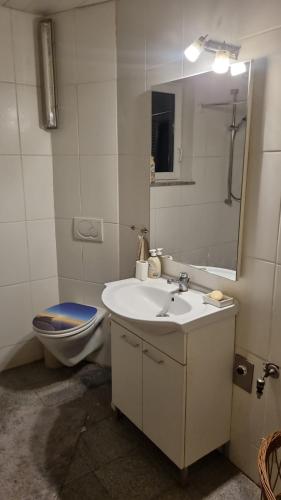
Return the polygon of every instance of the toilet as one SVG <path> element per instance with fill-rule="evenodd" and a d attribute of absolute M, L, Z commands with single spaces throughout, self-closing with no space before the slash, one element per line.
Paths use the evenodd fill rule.
<path fill-rule="evenodd" d="M 37 338 L 56 359 L 66 366 L 74 366 L 102 346 L 104 341 L 102 322 L 105 316 L 105 310 L 101 308 L 97 308 L 92 306 L 69 302 L 65 302 L 48 308 L 35 316 L 33 320 L 33 330 Z"/>

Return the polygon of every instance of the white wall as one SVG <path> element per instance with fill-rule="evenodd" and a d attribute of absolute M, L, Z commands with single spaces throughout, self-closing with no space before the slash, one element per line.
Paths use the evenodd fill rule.
<path fill-rule="evenodd" d="M 242 43 L 242 58 L 257 57 L 271 54 L 268 68 L 256 67 L 256 78 L 253 121 L 259 128 L 253 129 L 247 192 L 246 217 L 241 279 L 235 284 L 199 271 L 189 270 L 194 280 L 212 288 L 218 288 L 237 297 L 241 307 L 237 323 L 236 350 L 245 354 L 255 365 L 255 380 L 262 372 L 262 363 L 269 359 L 281 365 L 280 309 L 281 293 L 280 207 L 281 199 L 280 115 L 281 105 L 280 87 L 281 73 L 281 30 L 276 28 L 281 26 L 281 3 L 276 0 L 265 2 L 258 0 L 232 2 L 224 0 L 148 0 L 144 2 L 137 0 L 119 0 L 117 14 L 118 102 L 120 129 L 123 144 L 130 144 L 133 159 L 130 163 L 131 175 L 134 171 L 140 181 L 143 176 L 143 186 L 132 184 L 132 191 L 127 199 L 127 207 L 131 219 L 138 219 L 141 224 L 149 224 L 146 209 L 149 205 L 149 182 L 146 144 L 149 136 L 149 117 L 138 106 L 143 102 L 145 90 L 152 85 L 172 80 L 210 68 L 210 57 L 204 55 L 195 66 L 183 59 L 183 49 L 199 35 L 207 33 L 212 37 Z M 281 426 L 281 400 L 280 381 L 268 380 L 263 399 L 257 401 L 254 386 L 252 396 L 234 386 L 232 430 L 230 459 L 247 474 L 258 481 L 256 467 L 257 451 L 261 437 Z M 184 266 L 170 265 L 170 272 L 177 273 Z M 132 245 L 131 260 L 126 270 L 129 274 L 134 258 Z M 125 121 L 125 109 L 130 109 L 130 113 Z M 139 203 L 129 204 L 133 198 Z M 266 81 L 263 85 L 263 74 Z"/>
<path fill-rule="evenodd" d="M 37 359 L 42 356 L 42 350 L 32 333 L 32 317 L 42 309 L 58 301 L 57 267 L 54 216 L 52 157 L 50 135 L 39 127 L 38 98 L 38 81 L 36 69 L 35 44 L 35 16 L 0 7 L 0 14 L 0 228 L 1 234 L 0 257 L 0 315 L 1 319 L 0 338 L 0 370 Z"/>
<path fill-rule="evenodd" d="M 54 158 L 54 185 L 60 301 L 71 300 L 101 306 L 101 294 L 105 282 L 119 279 L 119 228 L 118 183 L 117 128 L 116 42 L 115 27 L 115 6 L 114 1 L 102 4 L 69 11 L 54 16 L 56 35 L 56 55 L 58 86 L 59 120 L 59 129 L 52 132 L 52 147 Z M 72 234 L 72 220 L 73 216 L 82 216 L 104 219 L 104 243 L 98 243 L 75 241 Z M 107 348 L 98 360 L 109 363 Z"/>

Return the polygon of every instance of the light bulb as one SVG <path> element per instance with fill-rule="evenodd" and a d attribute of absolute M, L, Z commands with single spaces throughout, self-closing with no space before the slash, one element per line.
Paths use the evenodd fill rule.
<path fill-rule="evenodd" d="M 189 46 L 185 49 L 184 53 L 186 58 L 191 62 L 195 62 L 199 57 L 204 47 L 204 42 L 206 38 L 206 36 L 201 36 L 200 38 L 195 41 Z"/>
<path fill-rule="evenodd" d="M 246 64 L 243 62 L 237 62 L 233 64 L 232 64 L 230 68 L 231 74 L 232 76 L 236 76 L 245 73 L 247 70 Z"/>
<path fill-rule="evenodd" d="M 213 71 L 217 73 L 222 74 L 226 73 L 228 70 L 230 65 L 229 52 L 225 50 L 218 50 L 215 57 L 215 60 L 212 67 Z"/>

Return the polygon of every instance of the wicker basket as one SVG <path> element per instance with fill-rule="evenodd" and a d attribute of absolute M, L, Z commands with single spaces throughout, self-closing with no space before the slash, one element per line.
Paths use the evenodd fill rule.
<path fill-rule="evenodd" d="M 281 500 L 281 432 L 278 431 L 263 439 L 259 449 L 258 460 L 258 467 L 261 483 L 262 499 L 269 500 Z"/>

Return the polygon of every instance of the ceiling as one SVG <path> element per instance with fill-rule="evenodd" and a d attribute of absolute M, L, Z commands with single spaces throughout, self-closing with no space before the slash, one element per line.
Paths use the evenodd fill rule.
<path fill-rule="evenodd" d="M 26 12 L 30 12 L 36 14 L 47 15 L 62 11 L 68 10 L 77 7 L 99 3 L 100 3 L 104 0 L 0 0 L 0 5 L 12 8 Z"/>

